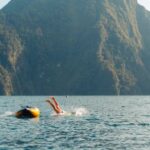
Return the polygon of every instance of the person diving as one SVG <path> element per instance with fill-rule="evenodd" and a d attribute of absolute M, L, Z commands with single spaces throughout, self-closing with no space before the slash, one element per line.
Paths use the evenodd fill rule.
<path fill-rule="evenodd" d="M 52 95 L 48 100 L 45 101 L 48 102 L 55 112 L 57 114 L 63 114 L 64 112 L 56 100 Z"/>
<path fill-rule="evenodd" d="M 48 102 L 54 111 L 57 115 L 68 116 L 74 115 L 77 116 L 78 114 L 78 112 L 76 111 L 68 112 L 63 110 L 60 106 L 56 100 L 52 95 L 48 100 L 45 101 Z"/>

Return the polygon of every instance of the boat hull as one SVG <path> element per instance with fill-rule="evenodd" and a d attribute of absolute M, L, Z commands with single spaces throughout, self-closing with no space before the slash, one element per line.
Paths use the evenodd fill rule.
<path fill-rule="evenodd" d="M 15 116 L 18 118 L 35 118 L 39 117 L 40 113 L 39 109 L 38 108 L 34 108 L 30 107 L 32 108 L 25 108 L 16 112 Z"/>

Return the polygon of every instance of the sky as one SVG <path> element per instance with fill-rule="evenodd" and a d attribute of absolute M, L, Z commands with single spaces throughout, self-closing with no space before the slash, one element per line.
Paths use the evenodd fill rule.
<path fill-rule="evenodd" d="M 139 0 L 137 1 L 147 9 L 150 10 L 150 0 Z M 7 4 L 10 0 L 0 0 L 0 9 Z"/>
<path fill-rule="evenodd" d="M 0 0 L 0 9 L 7 4 L 10 0 Z"/>
<path fill-rule="evenodd" d="M 150 0 L 138 0 L 138 3 L 142 5 L 147 9 L 150 11 Z"/>

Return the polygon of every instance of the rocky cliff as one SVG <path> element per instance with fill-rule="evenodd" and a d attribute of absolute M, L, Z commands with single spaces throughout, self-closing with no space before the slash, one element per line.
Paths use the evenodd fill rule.
<path fill-rule="evenodd" d="M 138 94 L 150 94 L 150 79 L 149 75 L 150 69 L 149 65 L 150 47 L 150 41 L 149 37 L 150 29 L 150 13 L 148 12 L 138 5 L 136 0 L 102 0 L 31 0 L 13 0 L 1 11 L 0 42 L 0 94 L 7 94 L 40 95 L 51 94 L 62 95 L 66 94 L 73 95 L 103 95 Z"/>

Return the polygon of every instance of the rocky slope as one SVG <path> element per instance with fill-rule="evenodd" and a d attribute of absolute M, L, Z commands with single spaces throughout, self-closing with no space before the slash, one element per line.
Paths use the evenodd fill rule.
<path fill-rule="evenodd" d="M 47 0 L 12 0 L 1 12 L 0 43 L 0 94 L 11 94 L 38 95 L 53 94 L 62 95 L 66 94 L 75 95 L 86 95 L 139 94 L 150 94 L 150 76 L 149 78 L 150 66 L 149 58 L 150 52 L 150 39 L 148 38 L 150 31 L 150 13 L 148 12 L 138 5 L 136 0 L 102 0 Z"/>

